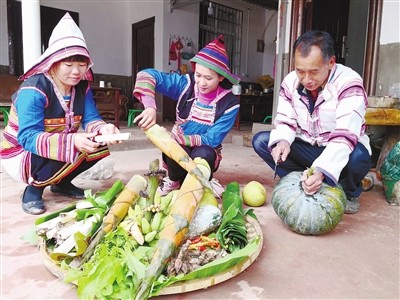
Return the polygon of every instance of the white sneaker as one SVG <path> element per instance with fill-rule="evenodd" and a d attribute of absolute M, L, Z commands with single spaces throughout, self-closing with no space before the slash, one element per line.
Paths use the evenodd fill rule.
<path fill-rule="evenodd" d="M 220 198 L 222 194 L 225 190 L 225 189 L 219 182 L 216 178 L 212 178 L 210 182 L 213 190 L 214 196 L 218 197 Z"/>
<path fill-rule="evenodd" d="M 172 181 L 168 176 L 164 178 L 162 183 L 160 187 L 159 186 L 158 191 L 162 197 L 166 195 L 170 192 L 174 190 L 176 190 L 180 188 L 180 182 L 178 181 Z"/>

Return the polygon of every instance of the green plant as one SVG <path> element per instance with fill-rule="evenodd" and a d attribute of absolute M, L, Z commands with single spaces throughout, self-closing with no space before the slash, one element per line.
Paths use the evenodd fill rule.
<path fill-rule="evenodd" d="M 287 226 L 292 230 L 298 233 L 306 235 L 318 235 L 332 231 L 341 220 L 343 216 L 346 204 L 346 196 L 343 190 L 340 186 L 332 187 L 324 183 L 319 191 L 313 195 L 309 195 L 305 194 L 302 188 L 300 179 L 303 172 L 292 172 L 281 178 L 273 190 L 271 203 L 276 213 Z"/>

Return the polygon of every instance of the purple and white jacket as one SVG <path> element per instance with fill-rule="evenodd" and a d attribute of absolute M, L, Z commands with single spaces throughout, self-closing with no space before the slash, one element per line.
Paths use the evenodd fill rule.
<path fill-rule="evenodd" d="M 337 183 L 341 172 L 348 162 L 349 156 L 358 142 L 364 145 L 371 155 L 371 149 L 368 136 L 366 134 L 365 116 L 368 100 L 363 85 L 362 78 L 353 70 L 341 64 L 335 64 L 323 89 L 319 94 L 311 114 L 309 108 L 309 100 L 303 86 L 299 81 L 295 71 L 293 71 L 286 76 L 281 85 L 276 117 L 274 121 L 275 128 L 271 132 L 269 147 L 270 147 L 282 140 L 292 143 L 295 139 L 300 139 L 311 144 L 326 147 L 320 156 L 314 161 L 313 166 Z"/>

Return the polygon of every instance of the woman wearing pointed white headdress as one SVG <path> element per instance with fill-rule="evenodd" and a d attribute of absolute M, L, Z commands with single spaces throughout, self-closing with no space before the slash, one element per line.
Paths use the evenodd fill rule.
<path fill-rule="evenodd" d="M 46 186 L 50 186 L 51 192 L 64 195 L 73 198 L 80 198 L 84 196 L 83 190 L 75 186 L 71 182 L 75 177 L 109 154 L 108 148 L 92 140 L 97 134 L 110 134 L 119 132 L 118 128 L 103 121 L 96 108 L 90 86 L 93 76 L 91 69 L 93 65 L 82 33 L 68 12 L 55 27 L 49 40 L 49 46 L 36 62 L 20 79 L 24 80 L 17 92 L 12 97 L 12 103 L 9 122 L 4 131 L 0 152 L 0 156 L 4 170 L 14 179 L 28 184 L 22 195 L 22 207 L 25 212 L 31 214 L 41 214 L 46 210 L 42 197 L 43 191 Z M 81 125 L 84 131 L 77 132 Z"/>

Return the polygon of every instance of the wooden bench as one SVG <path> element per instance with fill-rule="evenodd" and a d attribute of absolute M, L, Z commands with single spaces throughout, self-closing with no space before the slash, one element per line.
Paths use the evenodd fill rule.
<path fill-rule="evenodd" d="M 380 168 L 389 153 L 394 146 L 400 139 L 400 102 L 399 98 L 383 97 L 368 97 L 369 103 L 366 113 L 365 117 L 367 125 L 380 126 L 388 126 L 386 130 L 385 135 L 384 142 L 377 162 L 376 171 L 377 177 L 381 180 Z"/>

